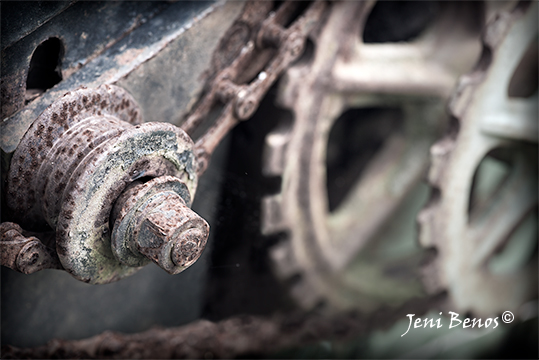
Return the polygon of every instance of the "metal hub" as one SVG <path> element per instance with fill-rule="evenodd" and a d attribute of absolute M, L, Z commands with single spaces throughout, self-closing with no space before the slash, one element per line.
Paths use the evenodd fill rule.
<path fill-rule="evenodd" d="M 209 229 L 207 223 L 188 208 L 196 191 L 197 179 L 192 141 L 181 129 L 166 123 L 141 123 L 140 112 L 133 99 L 121 88 L 105 85 L 96 90 L 82 89 L 67 94 L 48 108 L 32 125 L 14 153 L 8 179 L 8 205 L 13 212 L 15 220 L 25 224 L 30 230 L 41 231 L 49 227 L 56 230 L 56 248 L 62 266 L 79 280 L 92 283 L 107 283 L 131 274 L 147 261 L 126 260 L 125 253 L 114 251 L 111 242 L 111 226 L 117 223 L 115 249 L 123 248 L 118 243 L 125 240 L 136 256 L 144 256 L 154 261 L 171 273 L 178 273 L 195 261 L 205 244 Z M 168 218 L 167 211 L 176 212 L 176 217 L 185 217 L 184 228 L 179 229 L 177 222 L 162 224 L 162 219 Z M 164 234 L 154 237 L 148 230 L 149 224 L 161 224 Z M 145 184 L 131 188 L 130 195 L 120 196 L 128 185 L 138 180 L 146 180 Z M 118 198 L 123 199 L 117 218 L 109 218 L 113 207 Z M 126 213 L 134 213 L 134 220 L 123 227 L 122 220 Z M 151 243 L 150 239 L 161 239 L 159 244 Z M 146 208 L 142 214 L 135 213 L 141 208 Z M 142 191 L 139 196 L 132 190 L 136 189 Z"/>

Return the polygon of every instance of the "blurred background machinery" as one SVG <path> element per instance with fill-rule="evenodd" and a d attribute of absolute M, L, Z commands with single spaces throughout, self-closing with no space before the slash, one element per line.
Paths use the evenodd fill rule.
<path fill-rule="evenodd" d="M 537 355 L 537 127 L 538 11 L 536 2 L 71 2 L 2 2 L 2 356 L 23 357 L 311 357 L 533 357 Z M 415 329 L 405 336 L 409 314 L 448 321 L 449 310 L 469 318 L 495 318 L 502 324 L 497 329 Z M 511 324 L 501 323 L 503 312 L 510 311 L 516 317 Z"/>

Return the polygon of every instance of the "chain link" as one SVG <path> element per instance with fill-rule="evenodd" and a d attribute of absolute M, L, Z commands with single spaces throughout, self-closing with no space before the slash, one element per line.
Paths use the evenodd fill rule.
<path fill-rule="evenodd" d="M 214 75 L 209 77 L 207 90 L 194 110 L 181 127 L 191 136 L 221 103 L 223 110 L 213 123 L 196 142 L 195 151 L 198 161 L 197 174 L 201 175 L 206 169 L 211 155 L 219 143 L 233 127 L 241 121 L 249 119 L 257 109 L 264 95 L 288 66 L 302 54 L 307 36 L 320 21 L 327 4 L 321 1 L 312 3 L 298 16 L 294 18 L 301 9 L 302 2 L 287 1 L 275 11 L 272 10 L 272 3 L 247 2 L 244 11 L 224 37 L 213 59 Z"/>

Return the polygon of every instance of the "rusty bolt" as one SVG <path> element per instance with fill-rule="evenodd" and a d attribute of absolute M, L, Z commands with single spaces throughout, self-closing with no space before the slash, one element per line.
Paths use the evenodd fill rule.
<path fill-rule="evenodd" d="M 209 233 L 209 226 L 202 218 L 188 207 L 180 196 L 172 193 L 161 193 L 153 197 L 148 205 L 149 212 L 144 211 L 136 221 L 134 232 L 136 245 L 139 252 L 156 263 L 169 273 L 177 273 L 195 262 L 201 254 Z"/>
<path fill-rule="evenodd" d="M 298 57 L 302 52 L 305 44 L 305 40 L 301 35 L 300 33 L 296 32 L 292 32 L 289 36 L 287 40 L 287 47 L 290 55 L 294 58 Z"/>
<path fill-rule="evenodd" d="M 251 95 L 241 96 L 238 95 L 238 99 L 236 103 L 236 113 L 237 117 L 241 120 L 245 120 L 251 117 L 256 110 L 258 106 L 258 100 L 255 96 Z"/>
<path fill-rule="evenodd" d="M 181 180 L 170 177 L 163 177 L 164 179 L 156 178 L 145 184 L 137 184 L 128 189 L 119 200 L 113 211 L 113 216 L 117 216 L 113 232 L 113 251 L 120 261 L 130 266 L 139 266 L 144 264 L 139 260 L 143 257 L 152 261 L 171 274 L 177 274 L 193 264 L 200 256 L 205 246 L 209 233 L 209 226 L 205 220 L 187 206 L 186 202 L 182 196 L 171 188 L 170 184 L 181 184 Z"/>

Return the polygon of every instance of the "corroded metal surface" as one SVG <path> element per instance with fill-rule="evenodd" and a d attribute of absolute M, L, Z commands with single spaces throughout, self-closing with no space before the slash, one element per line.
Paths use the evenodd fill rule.
<path fill-rule="evenodd" d="M 64 80 L 126 36 L 170 6 L 166 4 L 136 3 L 124 2 L 108 3 L 67 2 L 63 3 L 47 3 L 38 5 L 30 4 L 26 6 L 16 3 L 5 3 L 2 7 L 2 63 L 1 98 L 2 104 L 1 119 L 11 116 L 16 110 L 23 109 L 29 96 L 25 95 L 27 75 L 29 71 L 31 58 L 39 44 L 52 37 L 59 37 L 68 51 L 63 53 L 61 64 L 62 75 Z M 95 27 L 95 23 L 100 23 L 100 27 Z"/>
<path fill-rule="evenodd" d="M 129 182 L 142 177 L 157 177 L 165 175 L 171 175 L 185 181 L 190 192 L 194 194 L 196 187 L 196 175 L 194 171 L 194 156 L 191 149 L 192 141 L 179 129 L 170 124 L 156 123 L 147 123 L 126 131 L 113 141 L 106 142 L 90 156 L 85 158 L 73 173 L 67 186 L 62 209 L 58 216 L 57 233 L 57 250 L 65 268 L 82 281 L 107 282 L 120 278 L 133 272 L 133 268 L 122 265 L 111 254 L 110 241 L 109 214 L 115 201 Z M 99 270 L 102 263 L 108 264 L 115 271 L 100 273 L 106 269 Z M 80 253 L 87 255 L 81 258 L 75 255 Z"/>
<path fill-rule="evenodd" d="M 397 305 L 408 298 L 422 295 L 421 285 L 411 269 L 416 268 L 418 251 L 391 257 L 373 249 L 398 243 L 404 235 L 394 232 L 389 235 L 382 232 L 396 226 L 396 211 L 410 203 L 410 196 L 416 196 L 419 184 L 428 164 L 428 149 L 438 136 L 445 123 L 444 103 L 459 75 L 468 70 L 479 52 L 477 19 L 462 15 L 468 8 L 446 4 L 439 18 L 415 41 L 399 43 L 367 44 L 357 39 L 375 2 L 345 2 L 332 4 L 327 21 L 319 33 L 310 36 L 315 48 L 311 61 L 293 66 L 287 71 L 280 88 L 279 103 L 293 112 L 294 123 L 286 129 L 280 128 L 266 138 L 265 174 L 282 176 L 281 192 L 263 200 L 263 232 L 267 234 L 286 232 L 286 239 L 274 247 L 271 253 L 276 273 L 283 279 L 295 279 L 291 287 L 292 296 L 307 309 L 323 303 L 330 309 L 357 308 L 371 312 L 383 304 Z M 326 155 L 330 130 L 340 115 L 350 108 L 378 107 L 397 107 L 402 109 L 403 131 L 391 136 L 371 161 L 342 203 L 333 211 L 329 210 L 326 182 Z M 415 204 L 412 210 L 404 211 L 407 224 L 413 234 L 414 218 L 411 214 L 420 209 Z M 439 58 L 437 54 L 458 52 L 458 57 Z M 403 269 L 394 273 L 393 268 Z"/>
<path fill-rule="evenodd" d="M 62 194 L 72 173 L 84 157 L 97 146 L 125 129 L 125 124 L 138 124 L 142 122 L 139 110 L 131 96 L 121 88 L 110 86 L 105 86 L 97 89 L 82 89 L 66 94 L 42 113 L 29 129 L 15 152 L 11 162 L 7 192 L 7 203 L 12 213 L 12 217 L 16 222 L 24 219 L 25 227 L 30 230 L 41 230 L 47 222 L 54 227 L 62 198 Z M 97 116 L 106 118 L 106 124 L 93 128 L 99 121 L 92 119 Z"/>
<path fill-rule="evenodd" d="M 79 2 L 20 41 L 21 57 L 12 58 L 10 54 L 2 59 L 3 83 L 2 95 L 8 97 L 2 108 L 16 104 L 18 110 L 0 122 L 0 146 L 5 153 L 11 155 L 24 134 L 37 117 L 49 106 L 68 91 L 73 91 L 81 87 L 96 88 L 104 84 L 117 85 L 129 91 L 137 101 L 146 121 L 163 121 L 179 124 L 199 96 L 203 83 L 203 73 L 210 64 L 211 56 L 219 40 L 215 34 L 222 34 L 244 6 L 242 2 L 202 2 L 185 2 L 133 4 L 129 2 L 94 4 Z M 62 81 L 22 108 L 24 101 L 25 81 L 32 52 L 41 42 L 51 37 L 65 33 L 66 54 L 63 60 Z M 77 32 L 64 29 L 86 8 L 106 8 L 113 10 L 107 14 L 95 10 L 84 17 L 85 21 L 76 23 Z M 93 29 L 96 17 L 121 17 L 124 21 L 108 21 L 106 26 L 101 29 Z M 124 8 L 136 8 L 134 18 L 124 22 L 133 12 Z M 107 31 L 109 25 L 113 26 L 118 32 Z M 12 46 L 6 52 L 19 51 Z M 104 44 L 100 41 L 109 36 Z M 144 14 L 136 14 L 139 10 Z"/>
<path fill-rule="evenodd" d="M 358 336 L 366 334 L 374 328 L 381 329 L 390 325 L 397 319 L 403 319 L 407 313 L 423 314 L 428 307 L 438 303 L 440 298 L 433 297 L 426 299 L 417 299 L 398 309 L 384 309 L 369 315 L 350 312 L 344 312 L 330 316 L 313 313 L 276 314 L 270 317 L 254 316 L 239 316 L 216 322 L 200 320 L 181 327 L 157 328 L 134 334 L 126 334 L 110 331 L 82 340 L 69 340 L 55 339 L 43 346 L 32 348 L 20 348 L 2 345 L 2 353 L 5 358 L 127 358 L 149 359 L 212 358 L 267 357 L 289 348 L 324 343 L 334 340 L 338 343 L 348 340 L 356 341 Z"/>
<path fill-rule="evenodd" d="M 37 238 L 33 236 L 24 236 L 22 228 L 17 224 L 9 222 L 0 223 L 0 243 L 1 265 L 14 269 L 25 274 L 30 274 L 45 269 L 63 269 L 63 268 L 54 249 L 46 246 Z"/>
<path fill-rule="evenodd" d="M 337 318 L 329 319 L 314 316 L 310 318 L 294 317 L 285 317 L 271 319 L 249 316 L 229 319 L 216 323 L 205 320 L 201 320 L 179 328 L 154 329 L 131 335 L 108 331 L 94 337 L 77 341 L 53 340 L 43 347 L 23 349 L 11 346 L 2 346 L 2 354 L 8 358 L 110 358 L 169 359 L 190 358 L 194 359 L 211 358 L 234 358 L 238 356 L 250 357 L 254 354 L 266 354 L 278 351 L 288 347 L 314 343 L 337 333 L 342 338 L 365 331 L 365 326 L 352 315 L 348 314 Z"/>
<path fill-rule="evenodd" d="M 15 219 L 34 231 L 43 231 L 49 227 L 56 230 L 56 248 L 63 267 L 77 279 L 93 283 L 107 283 L 132 274 L 141 264 L 124 264 L 114 256 L 111 246 L 111 227 L 114 223 L 110 216 L 114 203 L 129 184 L 140 179 L 158 178 L 168 174 L 175 179 L 165 178 L 164 182 L 175 182 L 180 189 L 176 198 L 161 202 L 165 199 L 153 199 L 155 211 L 138 216 L 139 223 L 146 224 L 150 219 L 156 223 L 163 221 L 167 211 L 177 212 L 177 216 L 188 218 L 183 223 L 194 230 L 167 235 L 167 244 L 160 255 L 148 250 L 150 246 L 139 246 L 150 233 L 136 234 L 146 228 L 139 225 L 132 229 L 138 248 L 138 252 L 155 261 L 168 272 L 178 273 L 194 262 L 203 248 L 209 232 L 207 223 L 188 208 L 196 191 L 197 180 L 192 140 L 180 129 L 167 123 L 146 123 L 141 125 L 140 111 L 134 101 L 125 90 L 114 86 L 105 85 L 96 90 L 82 89 L 67 94 L 52 105 L 34 122 L 15 152 L 8 177 L 8 205 Z M 162 182 L 150 180 L 144 188 L 157 190 Z M 179 231 L 177 224 L 165 223 L 162 231 Z M 127 238 L 132 234 L 121 234 Z M 167 204 L 169 208 L 159 209 Z"/>
<path fill-rule="evenodd" d="M 450 102 L 449 110 L 455 119 L 450 131 L 430 149 L 431 163 L 428 179 L 433 189 L 431 200 L 418 217 L 421 244 L 426 247 L 435 247 L 438 251 L 437 257 L 424 269 L 425 281 L 430 291 L 448 291 L 452 308 L 488 317 L 508 310 L 515 311 L 525 302 L 537 296 L 537 257 L 532 254 L 537 242 L 537 217 L 532 215 L 537 206 L 537 90 L 529 97 L 510 97 L 510 83 L 514 73 L 531 45 L 537 42 L 537 2 L 519 4 L 512 9 L 494 13 L 483 35 L 483 53 L 474 71 L 461 78 Z M 474 177 L 482 161 L 491 151 L 497 149 L 505 150 L 509 155 L 499 159 L 511 165 L 507 176 L 497 189 L 479 203 L 474 203 L 473 186 L 480 180 Z M 531 234 L 528 243 L 519 242 L 518 247 L 527 251 L 512 270 L 496 271 L 490 265 L 491 260 L 505 247 L 512 245 L 507 243 L 530 214 L 535 222 L 535 233 Z M 521 80 L 526 80 L 537 68 L 537 53 L 534 60 L 523 71 Z"/>
<path fill-rule="evenodd" d="M 114 224 L 112 235 L 112 248 L 115 255 L 121 262 L 129 266 L 143 266 L 150 259 L 171 274 L 177 274 L 195 262 L 200 256 L 205 246 L 209 232 L 209 226 L 204 220 L 188 207 L 190 203 L 190 194 L 185 184 L 178 179 L 170 176 L 162 176 L 145 183 L 134 184 L 123 193 L 117 201 L 113 210 Z"/>
<path fill-rule="evenodd" d="M 221 102 L 222 109 L 218 117 L 196 142 L 196 150 L 199 176 L 204 172 L 212 153 L 223 138 L 239 121 L 249 119 L 258 107 L 260 100 L 282 72 L 296 59 L 301 55 L 307 34 L 316 26 L 326 7 L 326 3 L 319 1 L 311 5 L 296 20 L 292 16 L 301 3 L 289 1 L 285 3 L 274 12 L 270 12 L 273 6 L 271 2 L 248 2 L 243 11 L 221 42 L 213 59 L 215 73 L 210 78 L 206 92 L 194 110 L 182 125 L 182 129 L 192 135 L 210 113 Z M 294 20 L 291 25 L 285 28 L 286 22 Z"/>
<path fill-rule="evenodd" d="M 247 3 L 244 12 L 225 35 L 213 60 L 214 69 L 204 95 L 182 128 L 193 134 L 202 128 L 196 147 L 196 162 L 189 137 L 171 126 L 148 124 L 133 127 L 117 119 L 117 114 L 134 106 L 123 94 L 111 112 L 86 114 L 72 123 L 56 127 L 59 117 L 53 112 L 31 129 L 40 140 L 30 146 L 27 158 L 19 154 L 19 172 L 13 169 L 18 185 L 30 178 L 29 190 L 12 203 L 22 220 L 29 209 L 31 225 L 38 229 L 47 226 L 58 227 L 58 248 L 65 267 L 80 280 L 99 284 L 123 277 L 151 260 L 173 275 L 197 260 L 208 238 L 208 224 L 188 208 L 196 187 L 196 176 L 203 173 L 217 144 L 239 121 L 249 119 L 273 81 L 299 57 L 307 37 L 315 43 L 314 57 L 289 69 L 281 91 L 281 104 L 293 111 L 296 120 L 290 129 L 269 134 L 265 172 L 283 177 L 281 192 L 264 200 L 264 233 L 286 232 L 288 238 L 272 250 L 277 272 L 284 279 L 299 278 L 293 285 L 293 296 L 308 309 L 323 302 L 337 308 L 358 308 L 368 311 L 387 305 L 398 305 L 422 292 L 401 270 L 410 263 L 361 258 L 365 266 L 350 276 L 347 268 L 381 233 L 417 185 L 427 164 L 427 149 L 444 123 L 443 104 L 456 80 L 478 53 L 476 26 L 457 12 L 447 12 L 417 43 L 369 46 L 356 39 L 374 2 L 315 3 L 286 29 L 297 4 L 285 1 L 274 14 L 271 3 Z M 445 163 L 461 155 L 465 162 L 478 159 L 471 143 L 458 142 L 471 133 L 450 124 L 453 134 L 432 148 L 433 164 L 429 179 L 436 189 L 428 207 L 420 217 L 423 244 L 441 250 L 437 268 L 427 276 L 434 292 L 447 287 L 459 309 L 476 311 L 513 279 L 514 302 L 518 304 L 537 288 L 525 287 L 538 277 L 531 266 L 497 283 L 477 268 L 536 205 L 537 164 L 536 147 L 517 143 L 522 140 L 537 143 L 537 123 L 525 117 L 482 119 L 479 131 L 497 140 L 488 141 L 489 146 L 515 145 L 515 172 L 496 209 L 474 230 L 474 224 L 458 228 L 466 221 L 452 215 L 454 203 L 447 204 L 447 198 L 458 198 L 460 206 L 469 193 L 461 190 L 472 182 L 473 170 L 465 174 L 467 184 L 451 182 L 463 167 Z M 232 357 L 312 341 L 336 332 L 341 334 L 362 325 L 346 316 L 328 325 L 314 321 L 289 324 L 285 318 L 274 322 L 253 318 L 234 319 L 218 323 L 198 322 L 182 329 L 155 330 L 134 335 L 108 333 L 86 340 L 72 342 L 56 341 L 33 352 L 4 347 L 7 356 L 76 357 Z M 365 172 L 341 207 L 329 212 L 325 183 L 325 158 L 329 129 L 348 107 L 403 106 L 405 135 L 392 137 Z M 513 21 L 522 9 L 497 19 L 484 37 L 486 54 L 475 73 L 463 80 L 451 104 L 452 115 L 462 123 L 470 123 L 486 108 L 470 100 L 473 93 L 484 95 L 481 86 L 497 87 L 500 77 L 484 80 L 486 66 Z M 61 265 L 46 257 L 46 247 L 36 238 L 24 237 L 19 226 L 5 223 L 2 238 L 2 262 L 19 271 L 30 272 Z M 73 118 L 87 106 L 101 105 L 95 98 L 79 99 L 68 114 Z M 203 129 L 203 123 L 221 104 L 223 109 L 209 129 Z M 145 58 L 135 51 L 118 56 L 119 62 Z M 508 297 L 501 297 L 483 312 L 500 310 Z M 488 105 L 506 104 L 503 96 L 489 101 Z M 489 287 L 498 291 L 485 291 L 477 298 L 477 290 Z M 24 167 L 39 167 L 39 171 L 28 173 Z M 33 156 L 38 150 L 45 158 Z M 525 112 L 533 108 L 524 103 Z M 484 238 L 482 246 L 474 245 Z"/>

